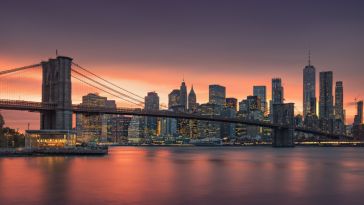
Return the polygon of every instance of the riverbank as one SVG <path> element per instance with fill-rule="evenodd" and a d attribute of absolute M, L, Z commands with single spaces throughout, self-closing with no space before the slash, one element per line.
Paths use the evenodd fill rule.
<path fill-rule="evenodd" d="M 3 156 L 9 157 L 10 156 L 63 156 L 74 155 L 83 156 L 81 155 L 87 156 L 91 155 L 96 156 L 108 155 L 108 147 L 72 147 L 70 148 L 8 148 L 0 149 L 0 157 Z"/>

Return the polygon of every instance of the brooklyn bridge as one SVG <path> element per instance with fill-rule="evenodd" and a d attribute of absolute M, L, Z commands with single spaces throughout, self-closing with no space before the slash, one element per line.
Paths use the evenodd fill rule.
<path fill-rule="evenodd" d="M 143 109 L 141 100 L 136 98 L 136 94 L 119 86 L 87 69 L 74 62 L 72 58 L 63 56 L 58 56 L 55 58 L 39 63 L 27 66 L 0 71 L 0 82 L 6 83 L 2 78 L 11 75 L 23 72 L 30 69 L 41 68 L 42 77 L 41 75 L 41 98 L 40 102 L 34 101 L 13 99 L 1 94 L 4 90 L 0 90 L 0 110 L 20 110 L 40 113 L 40 130 L 57 130 L 68 131 L 72 130 L 72 114 L 77 113 L 93 115 L 106 114 L 124 115 L 184 119 L 188 119 L 229 123 L 233 123 L 268 128 L 272 130 L 272 136 L 273 146 L 278 147 L 288 147 L 293 145 L 294 137 L 294 132 L 301 132 L 332 139 L 340 139 L 351 138 L 348 136 L 335 134 L 318 130 L 294 126 L 294 113 L 279 110 L 279 105 L 273 117 L 273 122 L 265 122 L 234 117 L 226 117 L 215 115 L 206 115 L 183 112 L 171 111 L 166 109 L 162 109 L 154 111 Z M 132 108 L 124 107 L 110 108 L 77 104 L 72 104 L 72 86 L 73 80 L 87 85 L 120 99 L 139 106 L 139 108 Z M 8 92 L 16 92 L 10 84 L 6 86 Z M 116 91 L 115 87 L 120 89 Z"/>

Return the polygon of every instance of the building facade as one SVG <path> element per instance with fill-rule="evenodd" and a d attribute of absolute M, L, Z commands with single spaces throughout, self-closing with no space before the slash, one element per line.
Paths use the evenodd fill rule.
<path fill-rule="evenodd" d="M 211 104 L 215 104 L 220 106 L 224 106 L 225 105 L 226 93 L 226 88 L 224 86 L 216 85 L 209 85 L 209 103 Z"/>
<path fill-rule="evenodd" d="M 108 137 L 108 120 L 114 115 L 104 114 L 94 114 L 90 115 L 86 114 L 76 114 L 76 124 L 77 140 L 84 142 L 96 141 L 97 142 L 106 142 Z M 82 101 L 81 106 L 94 107 L 111 108 L 116 109 L 116 104 L 114 100 L 109 100 L 105 97 L 103 97 L 96 93 L 90 93 L 87 95 L 82 97 Z"/>
<path fill-rule="evenodd" d="M 324 72 L 320 72 L 320 86 L 319 107 L 319 112 L 320 126 L 323 131 L 327 131 L 332 132 L 333 126 L 334 115 L 333 98 L 333 72 L 331 71 L 328 71 Z"/>
<path fill-rule="evenodd" d="M 266 90 L 266 86 L 253 86 L 253 96 L 256 96 L 260 98 L 261 108 L 262 111 L 264 115 L 267 113 L 267 107 Z"/>
<path fill-rule="evenodd" d="M 310 58 L 308 64 L 303 70 L 303 115 L 304 119 L 307 115 L 316 115 L 316 71 L 315 66 L 311 65 Z"/>
<path fill-rule="evenodd" d="M 198 107 L 196 96 L 196 94 L 194 90 L 193 86 L 192 86 L 188 96 L 188 110 L 191 112 L 196 111 L 196 110 Z"/>
<path fill-rule="evenodd" d="M 157 93 L 155 92 L 148 92 L 146 97 L 145 98 L 145 104 L 144 109 L 147 111 L 158 111 L 159 109 L 159 97 Z M 159 132 L 158 127 L 158 118 L 154 117 L 145 117 L 146 129 L 146 133 L 149 135 L 154 136 L 158 135 Z"/>

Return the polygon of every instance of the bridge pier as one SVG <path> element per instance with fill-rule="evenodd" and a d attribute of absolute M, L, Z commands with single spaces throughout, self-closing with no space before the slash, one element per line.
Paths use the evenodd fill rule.
<path fill-rule="evenodd" d="M 282 104 L 274 104 L 273 107 L 273 124 L 282 125 L 275 128 L 273 128 L 272 138 L 273 142 L 273 147 L 293 147 L 294 145 L 294 103 L 284 103 Z"/>
<path fill-rule="evenodd" d="M 294 145 L 294 129 L 292 128 L 276 128 L 274 129 L 273 130 L 272 136 L 273 142 L 273 147 L 293 147 Z"/>
<path fill-rule="evenodd" d="M 61 56 L 59 56 L 55 59 L 50 59 L 47 61 L 41 63 L 42 67 L 42 103 L 52 103 L 56 104 L 56 109 L 52 111 L 41 112 L 41 123 L 40 128 L 43 130 L 72 130 L 72 110 L 71 87 L 71 70 L 72 58 Z"/>

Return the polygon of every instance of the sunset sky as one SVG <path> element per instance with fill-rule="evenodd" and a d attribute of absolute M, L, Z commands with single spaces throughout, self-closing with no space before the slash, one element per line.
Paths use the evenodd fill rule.
<path fill-rule="evenodd" d="M 286 102 L 296 102 L 297 111 L 302 111 L 302 69 L 307 63 L 307 53 L 310 48 L 312 55 L 312 63 L 318 71 L 334 71 L 334 81 L 342 80 L 344 84 L 344 96 L 348 122 L 351 123 L 355 113 L 354 98 L 364 98 L 363 82 L 364 72 L 364 1 L 339 1 L 335 0 L 321 1 L 270 0 L 232 1 L 199 0 L 173 1 L 146 0 L 142 1 L 97 1 L 65 0 L 61 1 L 47 0 L 39 1 L 2 0 L 0 7 L 0 70 L 37 63 L 55 56 L 56 48 L 61 55 L 71 56 L 75 62 L 99 74 L 125 88 L 143 96 L 149 91 L 156 91 L 159 95 L 162 103 L 167 104 L 168 94 L 171 90 L 179 87 L 184 77 L 189 90 L 193 84 L 199 103 L 208 102 L 208 84 L 220 84 L 226 86 L 228 97 L 236 97 L 240 101 L 252 93 L 252 85 L 268 85 L 268 100 L 271 94 L 271 77 L 281 77 L 284 85 Z M 29 121 L 33 129 L 37 128 L 38 114 L 1 111 L 8 126 L 24 129 Z M 29 101 L 40 96 L 39 77 L 28 75 L 27 80 L 18 86 L 25 87 L 22 92 L 29 92 Z"/>

